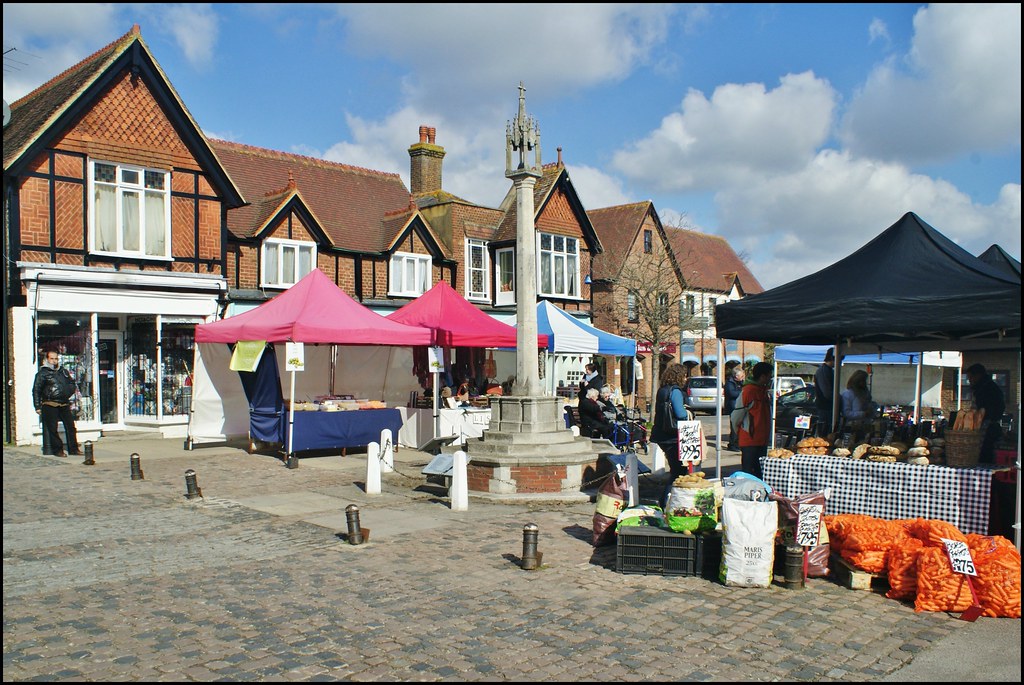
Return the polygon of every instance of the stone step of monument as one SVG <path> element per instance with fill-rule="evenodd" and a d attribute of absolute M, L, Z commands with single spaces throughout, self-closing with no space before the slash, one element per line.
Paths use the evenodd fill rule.
<path fill-rule="evenodd" d="M 481 442 L 505 444 L 513 443 L 527 445 L 534 444 L 543 445 L 570 444 L 579 440 L 586 440 L 589 444 L 589 439 L 577 437 L 571 431 L 565 430 L 545 433 L 511 432 L 488 429 L 481 438 L 469 438 L 470 442 Z"/>
<path fill-rule="evenodd" d="M 491 457 L 500 458 L 507 457 L 529 459 L 545 459 L 553 463 L 558 463 L 562 461 L 577 463 L 581 461 L 592 461 L 597 459 L 598 453 L 588 438 L 570 443 L 554 444 L 548 444 L 498 443 L 490 441 L 467 444 L 467 453 L 474 462 Z"/>

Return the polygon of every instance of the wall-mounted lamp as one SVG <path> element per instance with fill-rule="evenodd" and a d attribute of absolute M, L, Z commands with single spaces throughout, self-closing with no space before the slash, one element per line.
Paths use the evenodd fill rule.
<path fill-rule="evenodd" d="M 587 275 L 586 275 L 584 280 L 584 284 L 591 284 L 592 282 L 591 276 L 589 274 Z"/>

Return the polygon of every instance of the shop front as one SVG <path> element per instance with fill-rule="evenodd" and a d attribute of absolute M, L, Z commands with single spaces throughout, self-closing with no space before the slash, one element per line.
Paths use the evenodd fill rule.
<path fill-rule="evenodd" d="M 25 307 L 14 307 L 12 335 L 16 385 L 14 396 L 17 444 L 41 444 L 41 429 L 32 405 L 32 385 L 43 351 L 56 349 L 63 365 L 75 379 L 81 396 L 73 406 L 76 410 L 79 441 L 94 439 L 106 431 L 157 431 L 164 437 L 185 437 L 191 404 L 195 325 L 214 319 L 226 285 L 220 277 L 189 274 L 136 272 L 22 264 L 21 271 L 27 294 Z"/>

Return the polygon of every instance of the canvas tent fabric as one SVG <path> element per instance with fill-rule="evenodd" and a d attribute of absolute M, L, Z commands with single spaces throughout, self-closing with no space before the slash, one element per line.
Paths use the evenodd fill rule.
<path fill-rule="evenodd" d="M 813 274 L 767 291 L 716 306 L 716 333 L 723 338 L 791 344 L 835 344 L 838 340 L 867 351 L 878 344 L 889 350 L 980 348 L 994 344 L 1005 346 L 1020 339 L 1020 283 L 965 251 L 910 211 L 858 251 Z"/>
<path fill-rule="evenodd" d="M 422 295 L 387 316 L 388 320 L 404 324 L 429 328 L 433 333 L 432 345 L 443 347 L 517 347 L 517 332 L 516 328 L 491 317 L 469 302 L 445 281 L 440 281 Z M 541 334 L 538 338 L 538 347 L 548 346 L 548 336 Z"/>
<path fill-rule="evenodd" d="M 337 286 L 320 269 L 315 269 L 290 288 L 254 309 L 219 321 L 196 325 L 196 343 L 233 343 L 243 340 L 261 340 L 269 342 L 292 342 L 352 345 L 430 345 L 434 334 L 430 329 L 400 323 L 378 314 L 356 301 Z"/>
<path fill-rule="evenodd" d="M 804 363 L 817 364 L 822 363 L 825 353 L 831 346 L 827 345 L 781 345 L 774 348 L 774 357 L 776 362 Z M 847 355 L 843 358 L 843 363 L 872 364 L 894 364 L 917 365 L 920 353 L 895 352 L 883 352 L 879 353 Z M 923 364 L 933 366 L 959 366 L 960 360 L 960 355 L 925 352 Z"/>
<path fill-rule="evenodd" d="M 584 354 L 589 353 L 622 356 L 636 356 L 636 341 L 612 334 L 585 323 L 545 300 L 537 305 L 537 319 L 538 331 L 548 336 L 547 350 L 554 354 Z"/>
<path fill-rule="evenodd" d="M 987 263 L 1010 276 L 1016 278 L 1019 282 L 1021 275 L 1021 262 L 1008 255 L 998 244 L 992 244 L 986 251 L 979 255 L 979 259 Z"/>

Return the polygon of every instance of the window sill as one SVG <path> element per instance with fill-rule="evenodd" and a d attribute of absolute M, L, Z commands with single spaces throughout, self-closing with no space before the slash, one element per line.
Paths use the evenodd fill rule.
<path fill-rule="evenodd" d="M 124 259 L 168 262 L 175 262 L 174 258 L 169 256 L 154 256 L 135 253 L 125 253 L 107 252 L 91 250 L 89 253 L 90 256 L 114 259 Z"/>

